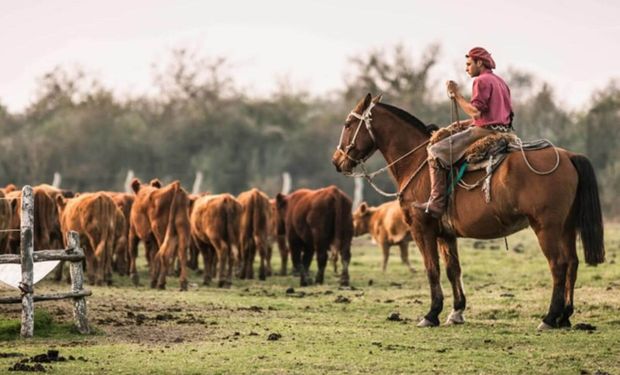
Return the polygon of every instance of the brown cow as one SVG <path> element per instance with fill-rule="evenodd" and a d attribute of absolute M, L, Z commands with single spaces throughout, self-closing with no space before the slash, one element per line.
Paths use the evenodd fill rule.
<path fill-rule="evenodd" d="M 316 277 L 316 282 L 322 285 L 330 246 L 337 248 L 341 255 L 343 268 L 340 280 L 340 285 L 349 285 L 349 279 L 348 268 L 351 256 L 350 250 L 353 233 L 351 210 L 352 203 L 349 197 L 335 186 L 315 190 L 301 189 L 285 196 L 279 193 L 276 198 L 280 224 L 283 218 L 286 231 L 286 235 L 294 266 L 299 268 L 301 278 L 300 282 L 301 286 L 308 286 L 311 282 L 308 272 L 315 251 L 317 255 L 318 271 Z"/>
<path fill-rule="evenodd" d="M 57 200 L 61 216 L 61 226 L 64 233 L 73 230 L 80 234 L 80 244 L 84 251 L 86 259 L 86 266 L 89 283 L 101 285 L 105 282 L 110 285 L 112 281 L 112 254 L 113 250 L 117 207 L 107 194 L 101 192 L 97 193 L 86 193 L 74 198 L 65 198 L 58 195 Z"/>
<path fill-rule="evenodd" d="M 353 214 L 354 235 L 358 236 L 369 233 L 374 241 L 381 247 L 383 254 L 383 258 L 382 271 L 386 271 L 391 246 L 398 245 L 400 249 L 401 259 L 411 272 L 415 272 L 409 261 L 408 243 L 412 241 L 411 235 L 398 201 L 389 201 L 377 207 L 370 207 L 364 202 L 359 206 Z"/>
<path fill-rule="evenodd" d="M 269 226 L 268 250 L 267 250 L 269 262 L 271 258 L 273 243 L 277 243 L 281 258 L 281 266 L 280 275 L 284 277 L 287 273 L 287 268 L 289 251 L 286 240 L 284 220 L 279 220 L 279 217 L 275 199 L 270 199 L 271 216 Z M 295 269 L 293 273 L 295 276 Z"/>
<path fill-rule="evenodd" d="M 216 275 L 219 287 L 231 287 L 234 264 L 237 259 L 234 249 L 239 249 L 239 222 L 242 210 L 241 204 L 231 194 L 221 194 L 204 196 L 194 201 L 191 217 L 191 227 L 192 239 L 202 254 L 205 263 L 204 284 L 209 285 L 217 262 Z"/>
<path fill-rule="evenodd" d="M 136 195 L 134 202 L 131 209 L 129 238 L 130 274 L 135 285 L 139 282 L 136 267 L 137 247 L 140 240 L 144 241 L 149 263 L 152 288 L 165 289 L 167 273 L 177 255 L 181 264 L 179 280 L 181 290 L 187 290 L 187 248 L 190 236 L 189 215 L 189 200 L 187 192 L 181 188 L 180 181 L 175 181 L 162 188 L 159 180 L 154 180 L 148 185 L 142 185 L 138 179 L 134 179 L 131 185 Z"/>
<path fill-rule="evenodd" d="M 9 236 L 10 232 L 5 231 L 11 229 L 12 222 L 13 216 L 13 212 L 17 203 L 16 199 L 6 198 L 4 191 L 0 191 L 0 254 L 7 252 L 9 252 L 8 245 Z"/>
<path fill-rule="evenodd" d="M 259 279 L 264 280 L 271 275 L 270 253 L 268 255 L 268 238 L 272 213 L 268 195 L 255 188 L 254 188 L 246 192 L 241 193 L 237 199 L 242 207 L 242 212 L 240 220 L 239 254 L 240 258 L 241 271 L 240 278 L 253 279 L 253 264 L 257 250 L 260 258 L 259 275 Z"/>
<path fill-rule="evenodd" d="M 72 191 L 63 189 L 60 189 L 48 184 L 40 184 L 32 188 L 35 189 L 39 189 L 44 191 L 55 201 L 53 202 L 57 202 L 57 195 L 61 195 L 66 198 L 71 198 L 75 196 L 75 195 Z"/>
<path fill-rule="evenodd" d="M 59 215 L 56 203 L 45 190 L 38 187 L 33 187 L 34 213 L 34 225 L 33 240 L 34 250 L 53 249 L 59 249 L 63 247 L 63 237 L 60 224 Z M 6 194 L 6 198 L 15 201 L 13 208 L 13 212 L 10 229 L 16 230 L 20 229 L 21 215 L 21 200 L 22 194 L 21 190 L 14 190 Z M 14 253 L 19 253 L 20 249 L 20 231 L 14 231 L 9 234 L 9 252 Z"/>

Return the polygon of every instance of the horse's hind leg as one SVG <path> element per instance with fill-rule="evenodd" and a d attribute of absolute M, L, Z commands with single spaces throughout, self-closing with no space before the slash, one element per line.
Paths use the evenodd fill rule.
<path fill-rule="evenodd" d="M 547 314 L 538 328 L 539 330 L 559 327 L 558 321 L 564 312 L 565 306 L 565 297 L 567 278 L 568 260 L 563 251 L 560 241 L 563 237 L 561 228 L 557 225 L 551 225 L 547 227 L 539 225 L 532 225 L 535 231 L 542 250 L 548 261 L 553 280 L 553 288 L 550 306 Z"/>
<path fill-rule="evenodd" d="M 562 241 L 564 250 L 567 260 L 567 267 L 565 287 L 565 300 L 564 309 L 558 321 L 558 327 L 571 327 L 570 317 L 573 313 L 574 309 L 573 306 L 574 286 L 576 281 L 579 262 L 576 251 L 576 233 L 574 228 L 570 228 L 565 231 Z"/>
<path fill-rule="evenodd" d="M 460 324 L 464 323 L 463 313 L 466 306 L 466 299 L 463 290 L 461 275 L 461 269 L 458 255 L 458 251 L 456 238 L 438 238 L 438 244 L 440 252 L 446 268 L 447 275 L 452 287 L 453 295 L 453 310 L 447 319 L 446 324 Z"/>

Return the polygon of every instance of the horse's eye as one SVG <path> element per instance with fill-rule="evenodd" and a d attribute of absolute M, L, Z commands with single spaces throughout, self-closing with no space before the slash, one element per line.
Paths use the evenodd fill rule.
<path fill-rule="evenodd" d="M 349 119 L 347 119 L 344 124 L 344 127 L 347 128 L 351 125 L 352 121 Z"/>

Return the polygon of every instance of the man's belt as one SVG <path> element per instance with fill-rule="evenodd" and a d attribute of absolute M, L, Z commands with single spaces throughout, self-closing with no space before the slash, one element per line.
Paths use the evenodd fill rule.
<path fill-rule="evenodd" d="M 511 132 L 512 130 L 512 126 L 508 124 L 486 124 L 488 125 L 484 125 L 483 127 L 490 130 L 501 132 Z"/>

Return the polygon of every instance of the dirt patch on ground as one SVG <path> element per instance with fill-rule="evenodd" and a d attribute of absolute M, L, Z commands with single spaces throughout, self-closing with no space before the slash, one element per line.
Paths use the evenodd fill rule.
<path fill-rule="evenodd" d="M 230 333 L 219 326 L 218 319 L 224 314 L 229 314 L 230 310 L 224 307 L 213 304 L 192 305 L 188 303 L 157 301 L 139 302 L 133 301 L 128 303 L 129 298 L 122 297 L 123 293 L 119 291 L 119 297 L 88 298 L 88 317 L 91 325 L 99 335 L 93 337 L 94 341 L 141 343 L 177 343 L 224 339 Z M 55 322 L 73 322 L 73 315 L 71 303 L 67 301 L 51 301 L 36 305 L 38 309 L 46 309 L 53 317 Z M 16 305 L 0 305 L 0 314 L 7 318 L 20 320 L 21 308 Z M 251 306 L 247 308 L 239 308 L 239 312 L 250 313 L 262 313 L 263 308 L 256 306 Z M 88 340 L 72 343 L 67 343 L 61 346 L 86 345 L 92 340 Z"/>

